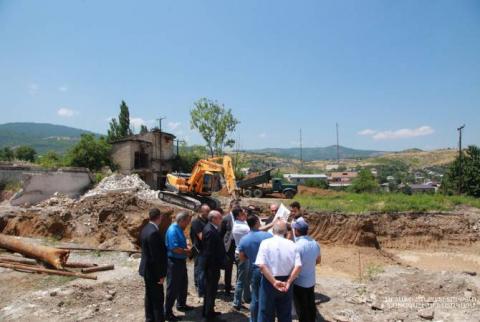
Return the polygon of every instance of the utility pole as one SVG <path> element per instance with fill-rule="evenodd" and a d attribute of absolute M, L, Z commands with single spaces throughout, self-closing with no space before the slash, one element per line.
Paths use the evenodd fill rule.
<path fill-rule="evenodd" d="M 459 150 L 459 165 L 460 163 L 459 169 L 460 175 L 459 180 L 458 193 L 462 193 L 463 189 L 463 162 L 462 143 L 462 134 L 464 127 L 465 129 L 465 124 L 464 124 L 458 128 L 457 129 L 457 130 L 459 134 L 458 148 Z"/>
<path fill-rule="evenodd" d="M 300 133 L 299 131 L 300 138 L 299 136 L 300 150 L 300 160 L 301 170 L 303 170 L 303 155 L 302 138 L 302 130 L 300 127 Z"/>
<path fill-rule="evenodd" d="M 336 125 L 336 147 L 337 161 L 337 165 L 339 165 L 340 156 L 339 147 L 339 126 L 337 122 Z"/>
<path fill-rule="evenodd" d="M 156 119 L 159 123 L 159 129 L 161 133 L 162 130 L 162 120 L 166 119 L 166 117 L 161 117 Z"/>

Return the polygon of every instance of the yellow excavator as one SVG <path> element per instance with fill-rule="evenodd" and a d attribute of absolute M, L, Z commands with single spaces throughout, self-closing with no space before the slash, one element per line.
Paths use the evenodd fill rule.
<path fill-rule="evenodd" d="M 197 210 L 202 204 L 206 203 L 213 209 L 220 207 L 220 202 L 211 196 L 212 192 L 221 190 L 221 177 L 223 176 L 227 190 L 232 198 L 238 199 L 239 191 L 236 182 L 232 160 L 229 156 L 225 156 L 198 160 L 189 176 L 178 174 L 167 174 L 165 190 L 159 192 L 159 199 L 193 210 Z"/>

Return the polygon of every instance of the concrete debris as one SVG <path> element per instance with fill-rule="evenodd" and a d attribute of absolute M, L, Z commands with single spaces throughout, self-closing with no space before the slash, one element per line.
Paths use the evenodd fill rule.
<path fill-rule="evenodd" d="M 434 310 L 430 308 L 428 308 L 421 311 L 419 311 L 418 316 L 423 319 L 429 320 L 433 320 L 434 316 Z"/>
<path fill-rule="evenodd" d="M 109 193 L 118 192 L 135 192 L 138 198 L 145 200 L 151 200 L 158 199 L 158 191 L 152 190 L 150 188 L 137 174 L 130 175 L 114 174 L 110 176 L 105 178 L 94 188 L 88 191 L 81 199 L 99 195 L 104 195 Z"/>

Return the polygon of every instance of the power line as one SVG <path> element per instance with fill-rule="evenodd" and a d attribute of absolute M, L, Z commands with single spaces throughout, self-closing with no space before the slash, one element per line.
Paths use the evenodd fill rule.
<path fill-rule="evenodd" d="M 336 123 L 336 148 L 337 160 L 337 164 L 339 164 L 340 157 L 339 146 L 339 125 L 340 124 Z"/>
<path fill-rule="evenodd" d="M 303 155 L 302 138 L 302 129 L 300 128 L 299 134 L 300 138 L 299 136 L 300 150 L 300 159 L 301 169 L 303 169 Z"/>
<path fill-rule="evenodd" d="M 458 128 L 457 129 L 457 130 L 459 134 L 458 148 L 459 150 L 459 180 L 458 193 L 462 193 L 463 189 L 463 162 L 462 143 L 462 134 L 464 127 L 465 129 L 465 124 L 464 124 Z"/>

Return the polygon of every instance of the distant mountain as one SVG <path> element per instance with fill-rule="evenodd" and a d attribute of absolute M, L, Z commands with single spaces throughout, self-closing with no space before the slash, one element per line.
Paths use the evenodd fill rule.
<path fill-rule="evenodd" d="M 326 160 L 333 160 L 337 158 L 337 149 L 335 145 L 324 147 L 302 148 L 303 161 Z M 339 148 L 340 159 L 349 159 L 366 158 L 383 154 L 385 152 L 372 150 L 359 150 L 341 146 Z M 248 152 L 258 153 L 272 155 L 287 158 L 300 159 L 300 148 L 264 148 L 266 149 L 249 150 Z"/>
<path fill-rule="evenodd" d="M 7 147 L 5 146 L 14 147 L 24 145 L 32 146 L 37 152 L 41 154 L 51 150 L 62 153 L 79 141 L 81 134 L 88 133 L 93 133 L 88 131 L 66 126 L 43 123 L 24 122 L 22 123 L 12 123 L 0 124 L 0 148 Z"/>

